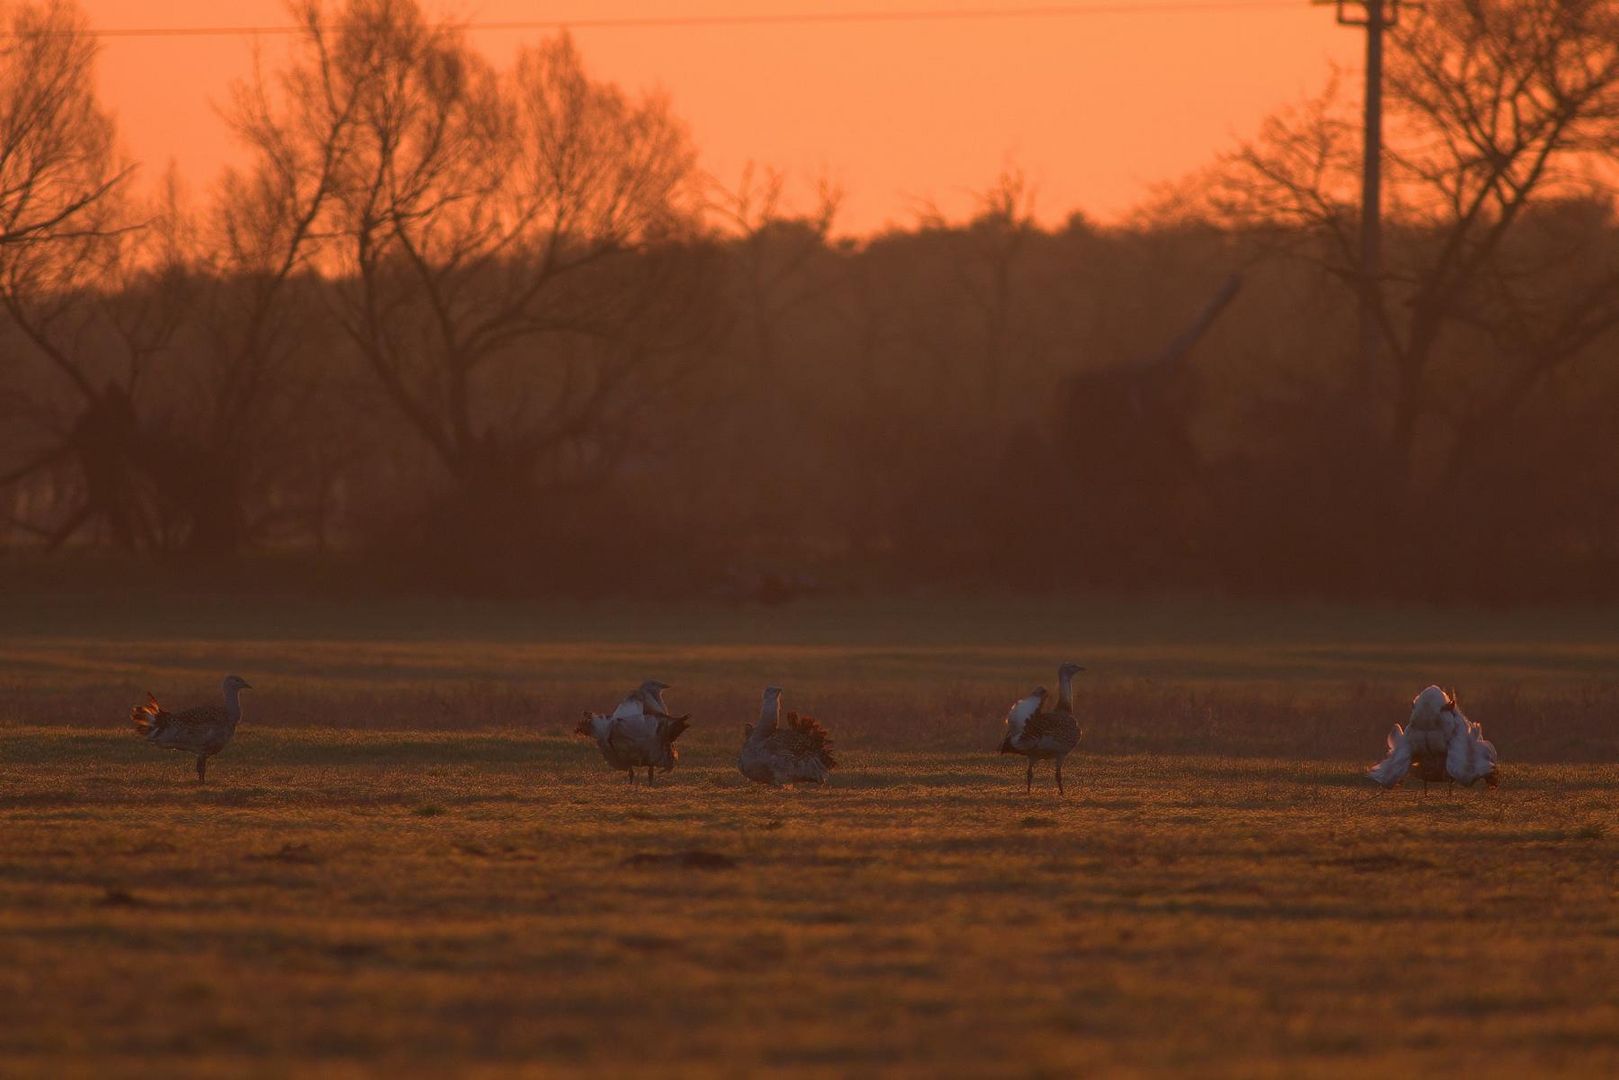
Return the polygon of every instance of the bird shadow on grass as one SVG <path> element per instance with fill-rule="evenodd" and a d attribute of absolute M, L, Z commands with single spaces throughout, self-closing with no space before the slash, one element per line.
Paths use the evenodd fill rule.
<path fill-rule="evenodd" d="M 92 763 L 97 765 L 134 763 L 149 759 L 153 752 L 151 746 L 143 745 L 135 734 L 126 729 L 115 732 L 84 734 L 33 733 L 0 735 L 0 747 L 8 764 L 46 765 Z"/>
<path fill-rule="evenodd" d="M 988 788 L 1000 786 L 1007 782 L 1004 778 L 977 772 L 932 772 L 898 771 L 893 773 L 853 772 L 836 776 L 831 783 L 832 787 L 856 790 L 888 790 L 912 787 L 935 788 Z"/>
<path fill-rule="evenodd" d="M 690 849 L 672 852 L 637 852 L 621 860 L 624 866 L 642 868 L 670 868 L 712 871 L 735 869 L 740 863 L 737 858 L 722 853 L 699 849 Z"/>
<path fill-rule="evenodd" d="M 93 804 L 105 800 L 85 798 L 73 792 L 53 791 L 29 791 L 0 794 L 0 810 L 11 809 L 42 809 L 75 807 Z"/>
<path fill-rule="evenodd" d="M 490 736 L 469 736 L 455 739 L 368 739 L 363 741 L 302 743 L 278 739 L 270 745 L 259 744 L 241 758 L 252 763 L 298 766 L 376 765 L 391 766 L 424 764 L 443 767 L 496 764 L 541 767 L 565 765 L 578 759 L 578 745 L 564 740 Z"/>

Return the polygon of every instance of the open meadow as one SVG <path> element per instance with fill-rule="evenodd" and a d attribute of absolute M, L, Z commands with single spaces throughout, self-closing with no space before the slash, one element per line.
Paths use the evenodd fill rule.
<path fill-rule="evenodd" d="M 56 598 L 11 595 L 0 620 L 0 1073 L 15 1075 L 507 1074 L 744 1074 L 777 1070 L 819 1075 L 1360 1074 L 1375 1069 L 1599 1075 L 1619 1069 L 1619 630 L 1598 615 L 1485 615 L 1173 605 L 1058 605 L 993 600 L 823 601 L 781 609 L 515 609 L 458 605 Z M 1500 789 L 1376 792 L 1360 775 L 1417 689 L 1452 682 L 1503 755 Z M 694 715 L 679 767 L 654 788 L 626 786 L 572 730 L 581 709 L 606 706 L 650 674 L 672 682 L 671 704 Z M 830 788 L 779 792 L 750 785 L 733 768 L 737 743 L 767 681 L 832 728 L 841 762 Z M 1087 730 L 1060 801 L 1043 764 L 1026 796 L 1021 761 L 994 755 L 1005 705 L 1068 657 L 1087 664 L 1077 699 Z M 212 700 L 227 669 L 253 681 L 241 730 L 198 787 L 187 757 L 141 745 L 127 728 L 128 708 L 149 688 L 177 706 Z"/>

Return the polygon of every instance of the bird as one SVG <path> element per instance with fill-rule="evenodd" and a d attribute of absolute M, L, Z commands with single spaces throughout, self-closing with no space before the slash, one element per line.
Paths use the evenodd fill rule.
<path fill-rule="evenodd" d="M 1060 795 L 1065 794 L 1062 776 L 1063 759 L 1076 747 L 1081 735 L 1072 706 L 1072 676 L 1086 669 L 1074 663 L 1064 663 L 1058 670 L 1059 695 L 1056 706 L 1047 712 L 1048 692 L 1043 686 L 1037 687 L 1011 707 L 1005 720 L 1005 734 L 999 752 L 1020 754 L 1029 759 L 1026 775 L 1026 791 L 1031 791 L 1035 760 L 1054 759 L 1056 781 Z"/>
<path fill-rule="evenodd" d="M 223 681 L 224 706 L 204 705 L 173 713 L 164 711 L 153 694 L 148 692 L 148 703 L 131 708 L 131 720 L 137 732 L 154 745 L 196 754 L 196 770 L 199 783 L 206 783 L 206 759 L 219 753 L 231 739 L 241 718 L 239 691 L 252 688 L 246 680 L 236 675 L 228 675 Z"/>
<path fill-rule="evenodd" d="M 1414 768 L 1423 781 L 1425 792 L 1430 782 L 1445 781 L 1471 786 L 1482 779 L 1490 789 L 1498 785 L 1497 752 L 1494 744 L 1483 738 L 1482 726 L 1467 719 L 1455 694 L 1433 684 L 1413 698 L 1411 714 L 1405 727 L 1395 724 L 1388 737 L 1386 758 L 1367 770 L 1368 778 L 1386 789 L 1395 786 Z"/>
<path fill-rule="evenodd" d="M 667 772 L 672 769 L 679 756 L 674 743 L 689 726 L 689 715 L 671 716 L 663 702 L 662 693 L 670 685 L 654 680 L 648 680 L 630 694 L 609 714 L 586 713 L 574 734 L 594 739 L 609 767 L 627 772 L 630 783 L 635 783 L 635 769 L 646 767 L 648 784 L 654 783 L 654 768 Z"/>
<path fill-rule="evenodd" d="M 814 718 L 789 712 L 782 727 L 781 702 L 782 688 L 771 686 L 764 689 L 759 723 L 746 726 L 737 766 L 744 776 L 759 783 L 777 786 L 800 783 L 825 784 L 831 771 L 837 764 L 828 732 Z"/>

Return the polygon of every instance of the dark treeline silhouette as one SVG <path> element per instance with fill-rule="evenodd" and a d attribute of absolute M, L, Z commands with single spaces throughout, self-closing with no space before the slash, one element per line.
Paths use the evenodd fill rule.
<path fill-rule="evenodd" d="M 0 299 L 6 315 L 0 369 L 0 533 L 13 548 L 106 546 L 146 557 L 215 562 L 259 550 L 358 551 L 390 581 L 483 591 L 715 593 L 783 600 L 804 589 L 937 584 L 1519 602 L 1619 597 L 1619 228 L 1609 183 L 1619 136 L 1619 41 L 1611 3 L 1435 1 L 1391 41 L 1388 268 L 1373 288 L 1385 334 L 1378 368 L 1358 370 L 1354 105 L 1328 96 L 1269 122 L 1256 138 L 1119 225 L 1038 226 L 1018 176 L 1006 175 L 962 222 L 934 216 L 857 242 L 835 238 L 836 191 L 794 208 L 777 177 L 750 177 L 717 198 L 669 104 L 592 81 L 567 37 L 541 43 L 498 71 L 408 0 L 293 5 L 303 31 L 287 63 L 239 91 L 230 113 L 250 158 L 198 203 L 173 179 L 138 201 L 89 82 L 94 50 L 71 6 L 13 4 L 14 30 L 0 63 Z"/>

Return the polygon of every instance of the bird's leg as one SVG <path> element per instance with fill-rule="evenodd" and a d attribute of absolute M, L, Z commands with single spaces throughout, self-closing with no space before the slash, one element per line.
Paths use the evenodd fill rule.
<path fill-rule="evenodd" d="M 205 783 L 206 759 L 206 755 L 198 755 L 196 762 L 196 769 L 199 783 Z"/>
<path fill-rule="evenodd" d="M 1055 766 L 1055 773 L 1056 781 L 1059 791 L 1059 796 L 1065 795 L 1062 776 L 1062 758 L 1059 757 L 1056 761 Z"/>
<path fill-rule="evenodd" d="M 647 782 L 648 786 L 652 786 L 655 782 L 654 777 L 654 771 L 653 766 L 649 765 L 647 767 Z"/>
<path fill-rule="evenodd" d="M 1033 762 L 1032 757 L 1028 763 L 1026 775 L 1026 793 L 1032 792 Z"/>

